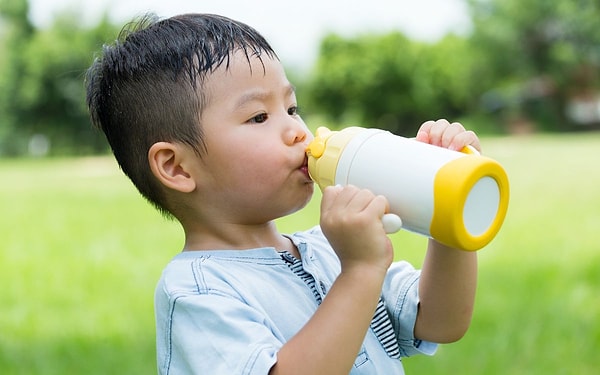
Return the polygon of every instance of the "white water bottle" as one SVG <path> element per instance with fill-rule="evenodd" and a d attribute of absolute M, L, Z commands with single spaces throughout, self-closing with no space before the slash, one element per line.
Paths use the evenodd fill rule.
<path fill-rule="evenodd" d="M 330 131 L 326 128 L 319 128 L 314 139 L 307 148 L 309 173 L 321 189 L 331 185 L 352 185 L 370 190 L 375 194 L 384 195 L 388 200 L 391 213 L 400 216 L 403 228 L 432 238 L 448 246 L 465 250 L 477 250 L 488 244 L 498 232 L 507 212 L 509 196 L 509 186 L 506 172 L 498 162 L 466 148 L 463 152 L 453 151 L 395 135 L 385 130 L 350 127 L 339 131 Z"/>

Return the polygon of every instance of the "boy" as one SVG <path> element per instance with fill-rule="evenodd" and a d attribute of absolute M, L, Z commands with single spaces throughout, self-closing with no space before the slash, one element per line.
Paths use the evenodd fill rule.
<path fill-rule="evenodd" d="M 430 239 L 422 272 L 417 271 L 405 262 L 392 263 L 393 250 L 380 219 L 388 210 L 386 198 L 352 187 L 329 187 L 323 192 L 320 227 L 286 236 L 278 233 L 273 220 L 301 209 L 313 194 L 313 183 L 308 175 L 305 149 L 312 136 L 298 114 L 295 94 L 274 51 L 259 33 L 246 25 L 217 15 L 190 14 L 159 21 L 146 18 L 95 61 L 87 75 L 87 100 L 93 123 L 103 130 L 121 167 L 143 195 L 162 212 L 179 220 L 185 232 L 184 250 L 168 264 L 158 284 L 155 298 L 159 374 L 403 374 L 400 357 L 420 353 L 433 354 L 437 343 L 457 341 L 464 334 L 470 322 L 476 283 L 476 254 L 448 248 Z M 457 150 L 468 144 L 480 149 L 477 137 L 458 124 L 440 120 L 423 124 L 417 135 L 417 140 Z"/>

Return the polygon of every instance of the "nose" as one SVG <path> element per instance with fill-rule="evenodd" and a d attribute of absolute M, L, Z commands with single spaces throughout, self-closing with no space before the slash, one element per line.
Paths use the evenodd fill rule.
<path fill-rule="evenodd" d="M 285 140 L 286 138 L 286 144 L 293 145 L 299 143 L 307 143 L 313 138 L 309 130 L 302 120 L 296 120 L 291 124 L 286 133 Z"/>

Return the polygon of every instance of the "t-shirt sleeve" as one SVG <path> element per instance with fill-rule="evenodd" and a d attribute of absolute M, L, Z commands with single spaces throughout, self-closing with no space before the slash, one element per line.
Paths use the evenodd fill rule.
<path fill-rule="evenodd" d="M 158 365 L 160 374 L 232 374 L 267 374 L 277 359 L 277 353 L 282 344 L 267 327 L 263 316 L 240 300 L 227 296 L 211 293 L 174 296 L 168 302 L 170 306 L 165 309 L 157 308 L 157 312 L 162 311 L 170 315 L 161 317 L 157 316 L 157 331 Z"/>
<path fill-rule="evenodd" d="M 414 336 L 414 332 L 419 302 L 418 285 L 419 283 L 420 271 L 416 270 L 408 262 L 395 262 L 390 267 L 383 286 L 382 295 L 391 318 L 400 348 L 401 356 L 405 357 L 417 354 L 422 354 L 433 355 L 437 349 L 438 344 L 416 339 Z"/>

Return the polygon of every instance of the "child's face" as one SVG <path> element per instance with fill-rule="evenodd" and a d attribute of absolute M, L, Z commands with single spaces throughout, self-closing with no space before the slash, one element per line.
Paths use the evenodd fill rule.
<path fill-rule="evenodd" d="M 257 223 L 269 221 L 300 209 L 308 202 L 313 192 L 313 183 L 309 177 L 307 169 L 305 149 L 312 136 L 297 112 L 297 104 L 294 90 L 287 78 L 280 62 L 267 56 L 262 56 L 263 62 L 253 56 L 249 60 L 241 52 L 232 56 L 229 68 L 222 66 L 207 77 L 204 87 L 207 99 L 200 121 L 207 151 L 198 162 L 201 173 L 198 183 L 203 204 L 213 205 L 212 210 L 244 223 Z"/>

